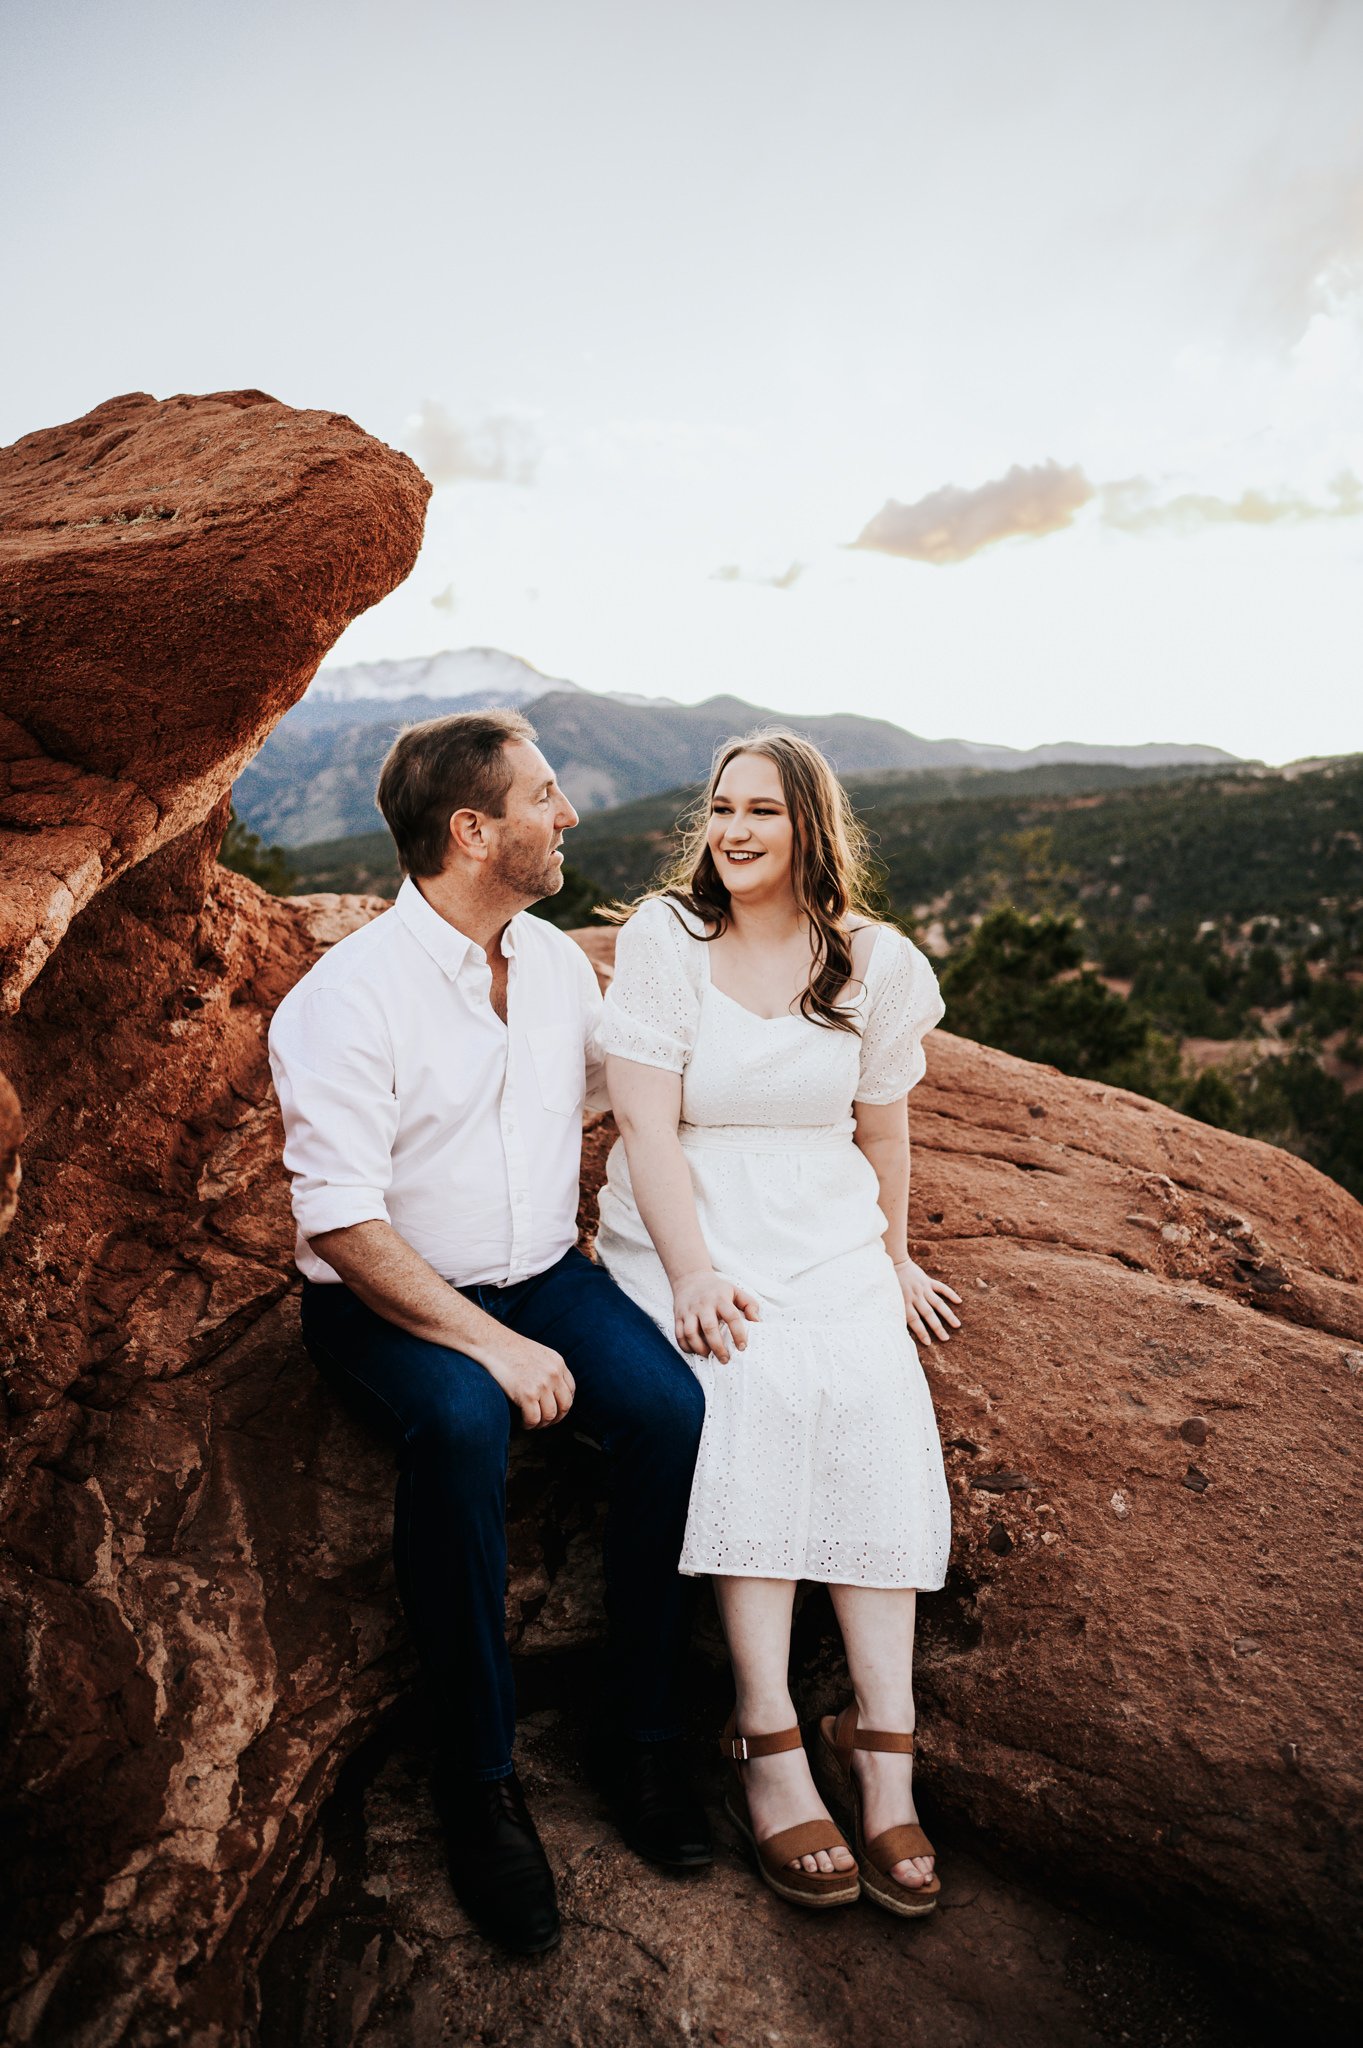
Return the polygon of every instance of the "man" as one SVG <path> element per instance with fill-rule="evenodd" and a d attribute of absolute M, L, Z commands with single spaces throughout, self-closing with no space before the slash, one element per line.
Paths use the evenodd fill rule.
<path fill-rule="evenodd" d="M 443 717 L 405 730 L 384 762 L 377 797 L 406 877 L 392 910 L 331 948 L 280 1004 L 269 1038 L 297 1224 L 304 1341 L 325 1382 L 396 1446 L 399 1464 L 393 1548 L 402 1602 L 435 1703 L 438 1727 L 435 1788 L 456 1890 L 483 1929 L 519 1953 L 542 1953 L 560 1938 L 553 1879 L 513 1767 L 514 1689 L 505 1638 L 505 1478 L 511 1422 L 544 1429 L 569 1416 L 608 1453 L 611 1492 L 604 1553 L 623 1831 L 640 1854 L 674 1869 L 702 1868 L 712 1857 L 705 1817 L 684 1773 L 677 1702 L 685 1623 L 677 1564 L 704 1405 L 697 1381 L 661 1333 L 574 1244 L 586 1080 L 599 1089 L 601 1064 L 592 1047 L 600 995 L 582 950 L 526 907 L 562 888 L 561 834 L 578 821 L 523 716 L 496 711 Z"/>

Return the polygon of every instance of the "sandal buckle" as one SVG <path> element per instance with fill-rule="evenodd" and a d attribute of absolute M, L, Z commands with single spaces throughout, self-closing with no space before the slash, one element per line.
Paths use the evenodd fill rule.
<path fill-rule="evenodd" d="M 741 1735 L 735 1735 L 729 1738 L 728 1748 L 730 1759 L 736 1762 L 749 1761 L 748 1739 Z"/>

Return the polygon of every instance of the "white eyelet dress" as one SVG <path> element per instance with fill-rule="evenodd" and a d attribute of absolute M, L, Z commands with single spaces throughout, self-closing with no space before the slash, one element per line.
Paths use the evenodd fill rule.
<path fill-rule="evenodd" d="M 664 899 L 649 899 L 622 929 L 602 1029 L 606 1053 L 683 1075 L 680 1139 L 691 1173 L 701 1231 L 716 1270 L 755 1293 L 762 1313 L 730 1360 L 688 1358 L 705 1391 L 706 1413 L 680 1565 L 682 1573 L 803 1579 L 871 1587 L 937 1589 L 944 1581 L 950 1538 L 949 1500 L 934 1412 L 883 1233 L 875 1171 L 854 1142 L 853 1102 L 892 1102 L 921 1079 L 926 1063 L 921 1040 L 944 1012 L 931 966 L 906 937 L 883 927 L 877 935 L 857 1004 L 863 1022 L 860 1036 L 791 1016 L 762 1020 L 712 985 L 703 926 Z M 671 1287 L 635 1203 L 623 1141 L 616 1141 L 600 1200 L 599 1256 L 620 1286 L 675 1343 Z"/>

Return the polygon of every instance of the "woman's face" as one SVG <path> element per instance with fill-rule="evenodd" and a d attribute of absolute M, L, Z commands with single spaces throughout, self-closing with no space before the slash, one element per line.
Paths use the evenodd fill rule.
<path fill-rule="evenodd" d="M 713 793 L 707 836 L 709 850 L 719 875 L 735 901 L 756 903 L 790 892 L 793 827 L 776 764 L 764 755 L 746 753 L 735 756 L 726 766 Z"/>

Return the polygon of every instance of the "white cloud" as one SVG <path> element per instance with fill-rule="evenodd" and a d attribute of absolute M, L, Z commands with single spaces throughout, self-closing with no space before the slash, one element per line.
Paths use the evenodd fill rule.
<path fill-rule="evenodd" d="M 1218 270 L 1248 257 L 1250 265 L 1243 308 L 1251 320 L 1265 323 L 1283 337 L 1300 332 L 1310 316 L 1358 289 L 1363 272 L 1363 142 L 1357 142 L 1353 160 L 1327 171 L 1287 173 L 1278 164 L 1264 170 L 1211 225 L 1221 248 L 1212 256 Z"/>
<path fill-rule="evenodd" d="M 791 589 L 804 573 L 805 564 L 798 560 L 792 560 L 784 571 L 775 574 L 763 575 L 745 572 L 738 564 L 725 564 L 713 572 L 711 580 L 728 583 L 745 583 L 783 591 Z"/>
<path fill-rule="evenodd" d="M 526 486 L 533 482 L 544 451 L 537 434 L 526 421 L 507 415 L 489 416 L 471 424 L 457 420 L 443 402 L 427 399 L 407 423 L 406 446 L 433 485 L 440 486 L 462 481 L 494 481 Z"/>

